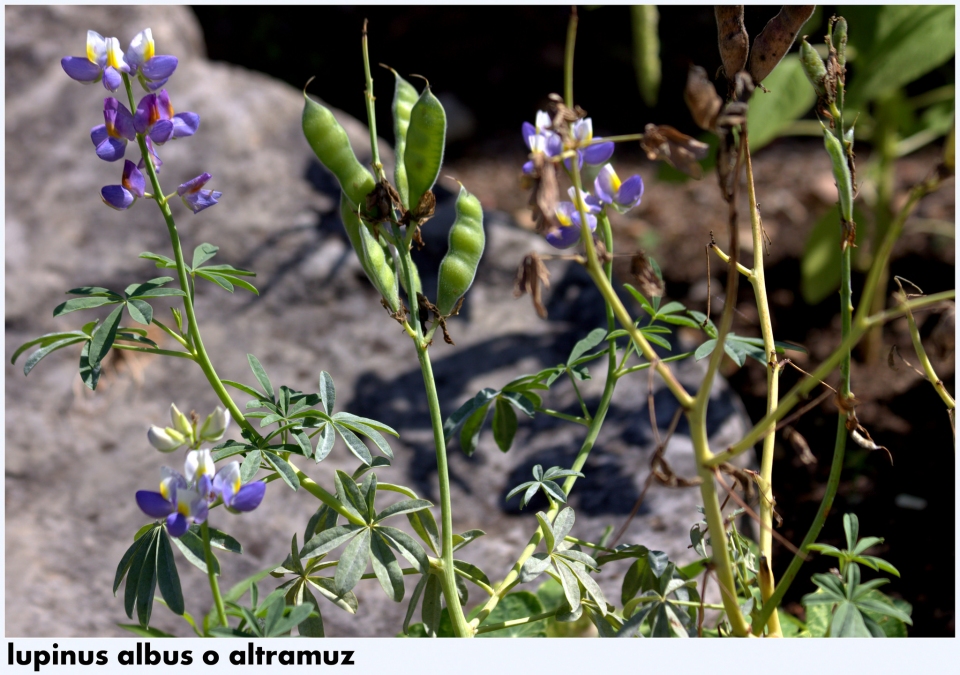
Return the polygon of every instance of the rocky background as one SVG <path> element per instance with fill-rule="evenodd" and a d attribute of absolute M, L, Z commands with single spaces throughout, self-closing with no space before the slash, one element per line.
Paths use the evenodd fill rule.
<path fill-rule="evenodd" d="M 6 7 L 6 446 L 5 457 L 6 631 L 8 636 L 124 636 L 122 601 L 110 593 L 116 563 L 146 518 L 134 504 L 134 492 L 157 485 L 160 465 L 180 461 L 158 454 L 146 442 L 147 426 L 166 423 L 170 402 L 204 415 L 217 404 L 200 371 L 187 361 L 138 356 L 112 357 L 95 395 L 79 384 L 74 350 L 55 352 L 24 379 L 21 361 L 10 366 L 9 357 L 20 343 L 44 333 L 75 328 L 93 316 L 51 318 L 66 289 L 89 284 L 118 288 L 162 274 L 136 255 L 143 251 L 170 254 L 166 228 L 149 200 L 121 214 L 100 204 L 98 190 L 118 180 L 122 166 L 98 161 L 89 142 L 89 128 L 101 122 L 101 85 L 83 86 L 64 76 L 59 58 L 83 53 L 86 29 L 119 37 L 123 46 L 142 28 L 151 27 L 160 52 L 178 55 L 181 64 L 167 88 L 178 111 L 196 111 L 203 119 L 197 136 L 165 145 L 161 178 L 166 190 L 206 170 L 214 175 L 209 186 L 223 192 L 222 204 L 196 216 L 173 204 L 186 251 L 205 241 L 221 247 L 216 261 L 255 270 L 260 298 L 199 283 L 196 306 L 205 343 L 222 378 L 252 382 L 245 354 L 256 354 L 275 383 L 314 392 L 320 370 L 330 371 L 337 385 L 339 409 L 378 419 L 400 430 L 393 467 L 380 472 L 381 480 L 410 485 L 425 498 L 436 499 L 435 462 L 422 384 L 411 344 L 381 308 L 348 245 L 335 211 L 337 184 L 319 165 L 300 133 L 301 91 L 259 73 L 206 59 L 202 33 L 191 10 L 182 8 Z M 548 249 L 542 240 L 517 225 L 520 209 L 498 210 L 492 194 L 508 172 L 481 163 L 444 169 L 471 187 L 467 175 L 485 168 L 489 175 L 475 189 L 486 206 L 487 251 L 461 318 L 450 323 L 456 346 L 436 344 L 431 351 L 445 416 L 483 387 L 498 387 L 520 374 L 563 362 L 574 343 L 603 321 L 600 299 L 583 271 L 565 262 L 550 264 L 554 280 L 548 297 L 549 321 L 538 320 L 528 301 L 512 298 L 513 273 L 525 252 Z M 464 553 L 496 580 L 506 572 L 532 530 L 536 503 L 522 514 L 503 498 L 510 488 L 528 478 L 533 464 L 568 466 L 584 435 L 582 428 L 541 416 L 522 423 L 512 452 L 500 453 L 487 430 L 473 459 L 451 447 L 456 532 L 479 527 L 488 533 Z M 650 379 L 643 374 L 620 383 L 611 413 L 571 504 L 577 509 L 576 535 L 593 540 L 608 523 L 619 528 L 637 501 L 655 443 L 646 404 Z M 224 587 L 284 560 L 292 533 L 301 532 L 317 503 L 274 482 L 261 508 L 240 518 L 216 511 L 213 523 L 243 542 L 244 555 L 220 554 Z M 653 488 L 623 538 L 691 561 L 688 532 L 697 515 L 698 492 Z M 398 631 L 406 605 L 391 603 L 373 581 L 360 584 L 358 617 L 323 605 L 327 635 L 393 635 Z M 428 290 L 445 247 L 455 183 L 449 180 L 440 186 L 438 214 L 426 229 L 420 267 Z M 738 437 L 749 423 L 740 400 L 719 381 L 711 411 L 711 441 L 720 446 Z M 208 610 L 206 579 L 185 562 L 180 567 L 188 610 L 196 615 Z M 339 444 L 327 461 L 305 469 L 317 482 L 330 487 L 335 468 L 353 470 L 356 460 Z M 681 426 L 665 453 L 678 475 L 693 475 L 689 440 Z M 576 397 L 567 383 L 555 386 L 547 401 L 556 409 L 576 411 Z M 339 115 L 361 157 L 369 136 L 361 122 Z M 153 623 L 163 630 L 187 634 L 185 624 L 158 605 Z M 673 417 L 672 397 L 657 394 L 656 416 L 662 431 Z M 697 387 L 698 365 L 680 368 L 687 387 Z M 601 576 L 609 592 L 618 592 L 613 566 Z M 603 381 L 591 380 L 583 391 L 595 403 Z M 157 317 L 169 318 L 163 302 L 157 302 Z"/>

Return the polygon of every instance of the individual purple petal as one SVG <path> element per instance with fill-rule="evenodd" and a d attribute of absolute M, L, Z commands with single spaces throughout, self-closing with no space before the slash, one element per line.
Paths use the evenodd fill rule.
<path fill-rule="evenodd" d="M 186 516 L 180 513 L 174 513 L 167 517 L 166 524 L 168 534 L 173 537 L 178 538 L 184 534 L 189 527 L 189 522 Z"/>
<path fill-rule="evenodd" d="M 628 209 L 633 207 L 640 203 L 644 188 L 642 179 L 639 174 L 635 174 L 622 183 L 616 199 L 620 205 Z"/>
<path fill-rule="evenodd" d="M 147 91 L 154 92 L 164 86 L 165 86 L 169 79 L 170 78 L 166 78 L 156 81 L 151 81 L 141 78 L 141 83 Z"/>
<path fill-rule="evenodd" d="M 122 75 L 117 69 L 107 66 L 109 67 L 104 68 L 103 75 L 103 84 L 106 89 L 114 93 L 122 84 Z"/>
<path fill-rule="evenodd" d="M 553 132 L 546 132 L 546 145 L 545 149 L 548 156 L 555 157 L 563 152 L 563 145 L 561 137 L 557 134 Z"/>
<path fill-rule="evenodd" d="M 609 160 L 613 153 L 615 144 L 612 142 L 604 142 L 585 147 L 583 150 L 583 157 L 585 162 L 590 165 L 598 165 L 603 164 Z"/>
<path fill-rule="evenodd" d="M 173 138 L 178 138 L 191 136 L 195 134 L 199 126 L 200 118 L 198 114 L 191 112 L 178 113 L 170 120 L 173 124 Z"/>
<path fill-rule="evenodd" d="M 572 225 L 570 226 L 559 226 L 545 235 L 547 242 L 556 248 L 561 249 L 570 248 L 580 241 L 580 227 Z"/>
<path fill-rule="evenodd" d="M 530 175 L 534 173 L 535 166 L 533 161 L 531 160 L 523 164 L 522 169 L 523 174 Z"/>
<path fill-rule="evenodd" d="M 103 202 L 108 206 L 117 210 L 126 210 L 135 203 L 136 197 L 129 191 L 124 188 L 120 185 L 110 185 L 101 188 L 101 197 Z"/>
<path fill-rule="evenodd" d="M 167 55 L 158 55 L 149 59 L 141 66 L 140 71 L 148 81 L 165 80 L 171 76 L 177 68 L 178 60 L 176 57 Z"/>
<path fill-rule="evenodd" d="M 143 175 L 134 163 L 129 160 L 125 160 L 124 170 L 122 175 L 121 186 L 137 197 L 143 197 L 145 192 L 145 181 Z"/>
<path fill-rule="evenodd" d="M 261 502 L 265 494 L 266 484 L 261 481 L 256 481 L 243 486 L 233 497 L 231 501 L 227 503 L 229 507 L 237 511 L 246 512 L 254 510 Z"/>
<path fill-rule="evenodd" d="M 137 133 L 146 134 L 152 127 L 155 123 L 161 119 L 157 105 L 157 94 L 148 94 L 141 99 L 133 116 L 135 129 Z"/>
<path fill-rule="evenodd" d="M 534 150 L 533 146 L 532 137 L 535 137 L 537 134 L 535 127 L 531 124 L 527 122 L 523 122 L 522 127 L 522 136 L 527 146 L 530 150 Z"/>
<path fill-rule="evenodd" d="M 577 150 L 575 156 L 564 159 L 564 164 L 568 171 L 573 171 L 578 170 L 582 167 L 583 153 L 581 150 Z M 576 162 L 573 161 L 574 157 L 575 157 Z M 574 168 L 574 162 L 577 165 Z"/>
<path fill-rule="evenodd" d="M 61 59 L 61 65 L 66 74 L 74 80 L 87 84 L 94 83 L 100 80 L 102 73 L 102 69 L 97 64 L 92 62 L 85 57 L 65 57 Z"/>
<path fill-rule="evenodd" d="M 584 118 L 574 121 L 571 127 L 571 133 L 574 139 L 580 143 L 585 144 L 591 141 L 593 137 L 592 118 Z"/>
<path fill-rule="evenodd" d="M 134 125 L 133 114 L 121 103 L 112 97 L 105 100 L 105 108 L 104 112 L 106 125 L 108 130 L 112 136 L 125 138 L 130 141 L 135 140 L 136 131 Z"/>
<path fill-rule="evenodd" d="M 175 125 L 170 119 L 163 119 L 156 122 L 148 134 L 150 139 L 156 144 L 161 145 L 174 138 Z"/>
<path fill-rule="evenodd" d="M 141 490 L 136 492 L 136 500 L 138 505 L 144 513 L 153 518 L 164 518 L 176 510 L 175 504 L 167 500 L 159 493 L 150 491 Z"/>
<path fill-rule="evenodd" d="M 106 161 L 111 162 L 121 159 L 125 153 L 126 143 L 124 140 L 111 137 L 107 135 L 105 127 L 101 126 L 91 130 L 91 138 L 96 145 L 96 153 L 98 157 Z M 95 140 L 99 137 L 101 139 L 99 143 Z M 100 129 L 103 129 L 102 134 L 98 133 Z"/>

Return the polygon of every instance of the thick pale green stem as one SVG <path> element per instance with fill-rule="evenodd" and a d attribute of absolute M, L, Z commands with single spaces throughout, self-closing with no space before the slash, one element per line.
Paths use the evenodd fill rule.
<path fill-rule="evenodd" d="M 763 235 L 755 188 L 748 140 L 745 144 L 745 165 L 754 254 L 754 265 L 749 279 L 754 289 L 767 364 L 767 414 L 776 409 L 778 403 L 780 366 L 776 354 L 771 315 L 765 285 Z M 774 505 L 772 485 L 772 476 L 775 440 L 775 431 L 764 437 L 760 470 L 760 530 L 759 545 L 761 558 L 765 558 L 770 570 L 769 574 L 759 575 L 762 600 L 766 602 L 774 592 L 774 578 L 772 574 L 772 528 Z M 770 617 L 768 625 L 768 635 L 774 637 L 782 636 L 778 613 L 774 612 Z"/>

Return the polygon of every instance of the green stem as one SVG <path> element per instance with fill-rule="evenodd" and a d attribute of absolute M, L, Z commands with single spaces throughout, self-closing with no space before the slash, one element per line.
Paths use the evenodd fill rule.
<path fill-rule="evenodd" d="M 540 408 L 536 408 L 536 412 L 542 413 L 556 418 L 585 426 L 589 426 L 589 420 L 582 417 L 578 417 L 557 411 L 550 409 Z"/>
<path fill-rule="evenodd" d="M 575 5 L 571 10 L 566 39 L 565 51 L 564 74 L 564 98 L 565 104 L 568 108 L 572 109 L 574 105 L 573 88 L 574 79 L 573 74 L 574 55 L 578 22 L 578 17 Z"/>
<path fill-rule="evenodd" d="M 362 46 L 365 77 L 366 82 L 365 101 L 367 114 L 373 165 L 378 181 L 383 181 L 384 173 L 380 159 L 377 139 L 376 120 L 374 105 L 373 83 L 368 52 L 367 22 L 365 19 L 362 34 Z"/>
<path fill-rule="evenodd" d="M 775 410 L 778 404 L 780 366 L 777 358 L 770 311 L 765 285 L 762 224 L 758 208 L 748 139 L 745 143 L 745 164 L 754 253 L 754 267 L 748 278 L 752 285 L 756 299 L 761 330 L 767 362 L 767 400 L 766 413 Z M 760 556 L 772 562 L 772 530 L 774 500 L 772 486 L 772 476 L 775 440 L 775 432 L 771 432 L 764 439 L 762 451 L 760 473 Z M 759 576 L 762 600 L 767 601 L 774 591 L 774 576 L 765 574 Z M 772 613 L 768 627 L 770 636 L 783 636 L 777 613 Z"/>
<path fill-rule="evenodd" d="M 187 272 L 181 244 L 175 222 L 168 201 L 158 197 L 156 201 L 167 227 L 175 259 L 180 287 L 186 293 L 183 302 L 188 324 L 188 330 L 197 362 L 217 396 L 224 405 L 238 425 L 256 436 L 257 432 L 253 429 L 227 391 L 216 372 L 203 344 L 195 314 L 191 292 L 190 278 Z M 144 135 L 138 133 L 136 137 L 151 185 L 156 195 L 163 194 L 152 158 Z M 128 75 L 122 75 L 131 110 L 135 109 L 133 91 Z"/>
<path fill-rule="evenodd" d="M 467 623 L 456 588 L 453 552 L 453 536 L 452 513 L 449 474 L 442 420 L 438 397 L 430 359 L 425 346 L 421 342 L 416 342 L 417 353 L 423 377 L 434 437 L 437 465 L 442 525 L 441 533 L 443 569 L 440 578 L 441 584 L 455 632 L 458 637 L 473 637 L 474 631 Z M 419 322 L 415 325 L 419 330 Z"/>
<path fill-rule="evenodd" d="M 911 339 L 916 353 L 927 378 L 945 404 L 948 410 L 953 410 L 955 407 L 955 401 L 946 389 L 942 381 L 937 375 L 929 358 L 922 344 L 918 328 L 911 311 L 907 310 L 905 316 L 908 322 Z"/>
<path fill-rule="evenodd" d="M 208 524 L 205 520 L 201 525 L 201 529 L 204 551 L 204 558 L 208 573 L 209 582 L 220 622 L 224 628 L 229 627 L 223 600 L 220 591 L 213 563 L 213 554 L 211 548 Z"/>

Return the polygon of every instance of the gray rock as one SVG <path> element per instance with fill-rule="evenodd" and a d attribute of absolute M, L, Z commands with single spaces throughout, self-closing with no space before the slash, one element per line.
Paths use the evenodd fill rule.
<path fill-rule="evenodd" d="M 412 345 L 383 310 L 347 243 L 335 211 L 336 183 L 316 162 L 300 131 L 301 92 L 257 73 L 205 60 L 198 24 L 188 10 L 176 7 L 7 7 L 6 12 L 7 87 L 6 338 L 8 357 L 19 344 L 42 333 L 76 327 L 93 317 L 50 317 L 66 289 L 95 284 L 121 289 L 159 274 L 150 262 L 136 259 L 141 250 L 170 255 L 164 222 L 147 199 L 121 214 L 100 204 L 98 188 L 117 181 L 122 166 L 98 161 L 89 142 L 89 128 L 100 122 L 103 88 L 81 86 L 63 75 L 58 58 L 82 52 L 86 28 L 120 37 L 123 44 L 146 25 L 152 27 L 160 52 L 179 55 L 182 63 L 167 88 L 178 110 L 194 110 L 203 117 L 198 135 L 163 146 L 164 190 L 207 170 L 215 176 L 209 186 L 224 192 L 221 204 L 196 216 L 173 204 L 186 251 L 205 241 L 222 247 L 216 261 L 256 270 L 260 298 L 198 282 L 196 305 L 205 343 L 221 377 L 251 383 L 245 354 L 256 354 L 275 383 L 314 392 L 320 370 L 330 371 L 337 385 L 339 409 L 379 419 L 399 430 L 394 466 L 380 471 L 381 480 L 409 485 L 426 498 L 436 499 L 435 460 L 421 378 Z M 122 602 L 110 594 L 115 565 L 146 517 L 134 505 L 135 490 L 155 488 L 161 464 L 179 464 L 180 456 L 161 456 L 146 443 L 147 426 L 166 422 L 170 402 L 205 415 L 217 402 L 199 370 L 186 360 L 139 356 L 112 357 L 95 395 L 79 385 L 75 350 L 53 353 L 24 379 L 21 361 L 6 367 L 6 612 L 8 636 L 124 636 Z M 574 342 L 604 321 L 599 296 L 581 269 L 569 263 L 554 263 L 548 322 L 537 319 L 528 302 L 512 298 L 512 275 L 526 251 L 548 249 L 544 241 L 515 227 L 503 213 L 486 213 L 488 248 L 461 318 L 451 321 L 456 348 L 438 342 L 431 351 L 445 416 L 483 387 L 500 387 L 517 375 L 564 361 Z M 496 580 L 504 575 L 532 532 L 536 502 L 519 515 L 502 497 L 537 464 L 569 465 L 585 435 L 580 427 L 541 416 L 522 421 L 512 452 L 500 453 L 486 429 L 472 459 L 450 448 L 456 531 L 479 527 L 489 533 L 462 553 Z M 578 515 L 575 534 L 596 539 L 606 524 L 621 525 L 641 490 L 654 444 L 647 406 L 648 378 L 642 373 L 621 383 L 605 426 L 572 501 Z M 244 555 L 221 554 L 224 587 L 284 560 L 292 533 L 301 533 L 317 502 L 274 482 L 261 508 L 241 518 L 216 510 L 210 520 L 242 541 Z M 689 561 L 688 529 L 697 519 L 698 491 L 653 489 L 623 538 Z M 361 611 L 356 618 L 326 604 L 322 606 L 328 635 L 394 635 L 401 625 L 405 604 L 393 604 L 372 581 L 357 588 Z M 719 447 L 739 437 L 748 421 L 736 396 L 717 382 L 710 441 Z M 447 192 L 425 232 L 427 247 L 418 256 L 429 295 L 444 248 L 453 205 Z M 210 608 L 205 576 L 184 562 L 180 567 L 188 610 L 196 616 Z M 335 469 L 354 470 L 357 461 L 340 445 L 318 466 L 301 460 L 301 469 L 329 488 Z M 689 438 L 679 429 L 665 455 L 679 475 L 694 475 Z M 546 397 L 551 408 L 576 411 L 576 397 L 568 383 L 559 382 Z M 158 605 L 153 623 L 161 629 L 187 635 L 185 624 Z M 662 434 L 672 416 L 671 399 L 656 387 L 656 415 Z M 364 125 L 340 115 L 356 149 L 369 143 Z M 581 391 L 593 406 L 603 382 L 599 366 Z M 618 568 L 601 574 L 603 586 L 616 598 Z M 680 369 L 685 383 L 695 388 L 699 367 L 691 362 Z M 169 320 L 168 303 L 158 301 L 157 316 Z"/>

